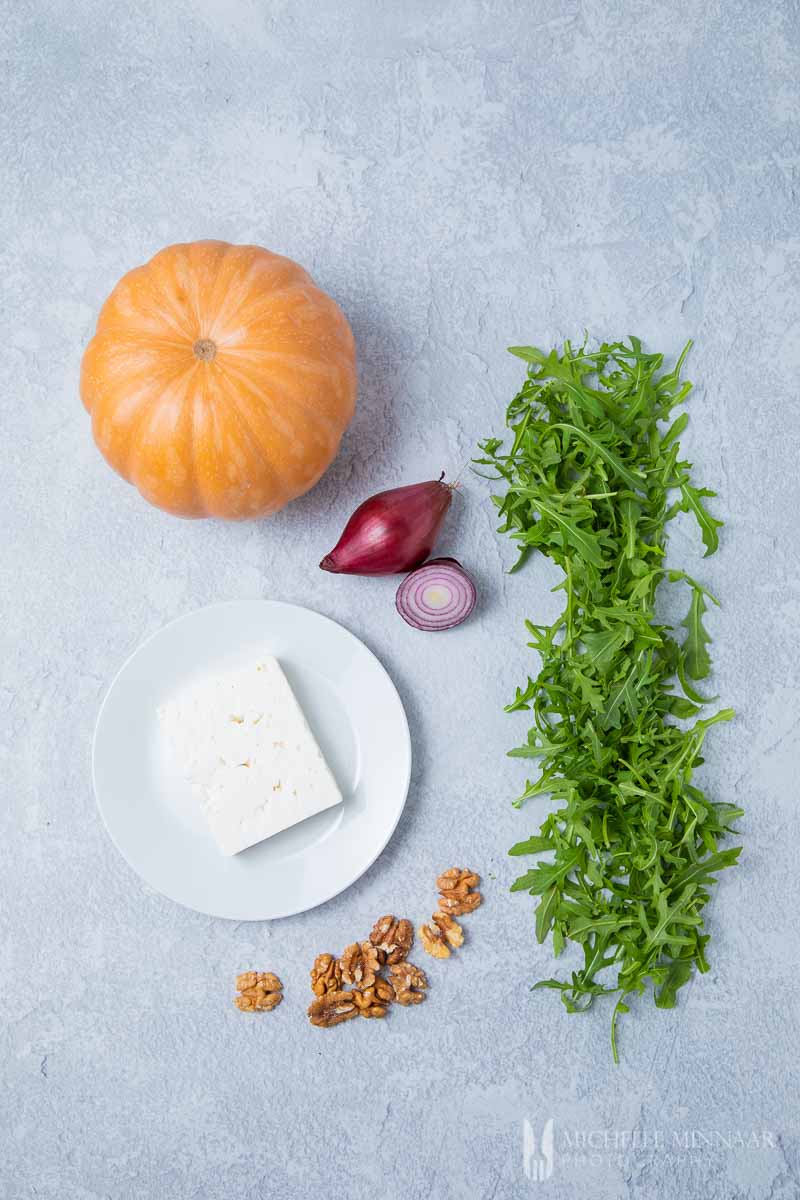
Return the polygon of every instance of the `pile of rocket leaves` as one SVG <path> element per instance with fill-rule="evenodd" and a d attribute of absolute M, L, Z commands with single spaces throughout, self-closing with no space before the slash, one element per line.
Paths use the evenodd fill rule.
<path fill-rule="evenodd" d="M 679 988 L 708 965 L 702 915 L 718 871 L 735 864 L 741 847 L 719 848 L 742 809 L 710 800 L 693 780 L 709 727 L 734 716 L 730 708 L 699 716 L 709 701 L 695 687 L 711 670 L 705 616 L 714 597 L 688 574 L 665 565 L 667 524 L 679 510 L 695 516 L 708 556 L 718 548 L 718 521 L 705 504 L 714 493 L 691 483 L 691 464 L 680 459 L 679 439 L 689 418 L 671 415 L 692 389 L 679 379 L 688 345 L 673 371 L 663 372 L 663 355 L 644 352 L 637 337 L 625 343 L 604 344 L 593 352 L 564 343 L 561 352 L 514 346 L 511 352 L 529 363 L 526 382 L 507 410 L 511 448 L 495 437 L 482 442 L 477 461 L 503 482 L 505 494 L 492 497 L 502 517 L 501 530 L 520 544 L 518 567 L 537 549 L 563 569 L 564 610 L 551 626 L 525 622 L 542 667 L 518 692 L 506 711 L 529 710 L 534 721 L 526 740 L 511 756 L 540 760 L 540 778 L 528 782 L 516 805 L 547 795 L 557 803 L 536 834 L 510 849 L 515 856 L 548 855 L 515 880 L 512 889 L 536 896 L 535 931 L 540 944 L 551 933 L 556 956 L 569 940 L 580 944 L 584 962 L 568 981 L 547 978 L 535 986 L 559 990 L 569 1012 L 585 1011 L 599 995 L 617 996 L 611 1020 L 611 1044 L 617 1062 L 617 1017 L 629 1010 L 628 999 L 652 985 L 657 1007 L 673 1008 Z M 658 620 L 655 601 L 660 585 L 685 589 L 689 607 L 679 632 Z"/>

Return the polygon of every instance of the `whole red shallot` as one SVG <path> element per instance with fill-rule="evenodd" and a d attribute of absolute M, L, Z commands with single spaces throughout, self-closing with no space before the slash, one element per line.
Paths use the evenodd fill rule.
<path fill-rule="evenodd" d="M 454 485 L 444 483 L 444 472 L 439 480 L 404 486 L 381 492 L 364 501 L 353 513 L 334 549 L 321 560 L 320 567 L 328 572 L 364 575 L 378 575 L 407 572 L 420 565 L 431 552 L 444 517 L 451 504 Z"/>

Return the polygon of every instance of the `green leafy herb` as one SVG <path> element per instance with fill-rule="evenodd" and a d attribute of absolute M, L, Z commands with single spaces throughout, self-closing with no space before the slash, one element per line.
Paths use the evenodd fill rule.
<path fill-rule="evenodd" d="M 507 453 L 497 437 L 482 442 L 479 463 L 493 469 L 506 490 L 493 497 L 505 532 L 520 546 L 519 566 L 537 549 L 563 569 L 564 611 L 550 627 L 527 622 L 531 646 L 541 657 L 541 670 L 518 689 L 506 711 L 530 710 L 534 721 L 525 743 L 509 754 L 540 762 L 539 781 L 528 781 L 516 805 L 546 794 L 559 803 L 535 834 L 511 847 L 512 856 L 551 855 L 522 874 L 511 887 L 537 897 L 535 928 L 539 943 L 552 933 L 555 954 L 571 941 L 581 945 L 584 963 L 566 980 L 546 979 L 535 986 L 558 990 L 569 1012 L 584 1011 L 601 995 L 617 996 L 612 1018 L 612 1050 L 617 1061 L 617 1024 L 630 996 L 653 986 L 656 1006 L 669 1009 L 695 969 L 708 970 L 702 914 L 718 872 L 736 863 L 740 848 L 718 848 L 742 810 L 707 798 L 693 781 L 708 727 L 734 715 L 726 708 L 705 719 L 698 716 L 708 701 L 691 686 L 710 674 L 709 635 L 703 620 L 715 598 L 684 571 L 665 568 L 667 523 L 680 510 L 696 517 L 707 555 L 718 549 L 718 521 L 703 503 L 715 494 L 691 483 L 691 463 L 680 459 L 680 440 L 688 415 L 670 416 L 692 387 L 679 379 L 688 344 L 673 371 L 664 372 L 662 355 L 645 353 L 638 338 L 601 346 L 598 350 L 511 348 L 528 366 L 527 379 L 506 413 L 513 441 Z M 656 592 L 661 585 L 689 588 L 689 606 L 680 637 L 656 615 Z M 682 728 L 674 719 L 695 721 Z"/>

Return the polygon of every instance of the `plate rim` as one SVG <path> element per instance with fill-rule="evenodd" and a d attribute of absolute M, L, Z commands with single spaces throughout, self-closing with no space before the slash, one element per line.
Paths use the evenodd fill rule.
<path fill-rule="evenodd" d="M 413 762 L 410 729 L 404 703 L 395 683 L 384 664 L 370 646 L 339 621 L 306 605 L 264 597 L 242 597 L 214 602 L 194 608 L 175 617 L 143 638 L 127 656 L 109 681 L 96 715 L 91 746 L 91 773 L 95 804 L 103 826 L 111 842 L 135 876 L 155 892 L 188 911 L 215 919 L 234 922 L 279 920 L 312 911 L 343 893 L 368 872 L 386 848 L 396 830 L 406 806 L 411 780 Z M 172 628 L 202 612 L 236 606 L 257 604 L 306 612 L 332 626 L 358 644 L 371 658 L 388 683 L 397 700 L 402 721 L 403 748 L 405 752 L 406 769 L 402 785 L 402 796 L 395 818 L 384 839 L 368 862 L 343 884 L 311 904 L 283 909 L 266 916 L 237 915 L 223 915 L 193 906 L 152 883 L 133 862 L 112 831 L 101 803 L 97 777 L 98 739 L 107 705 L 122 676 L 131 663 L 148 644 Z"/>

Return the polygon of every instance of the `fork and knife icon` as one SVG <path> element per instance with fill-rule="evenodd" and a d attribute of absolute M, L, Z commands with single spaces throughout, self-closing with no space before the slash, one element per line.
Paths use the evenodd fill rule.
<path fill-rule="evenodd" d="M 542 1182 L 552 1177 L 554 1166 L 554 1123 L 553 1118 L 549 1118 L 544 1125 L 541 1136 L 537 1143 L 537 1137 L 531 1122 L 526 1118 L 523 1124 L 523 1164 L 526 1177 L 533 1182 Z"/>

